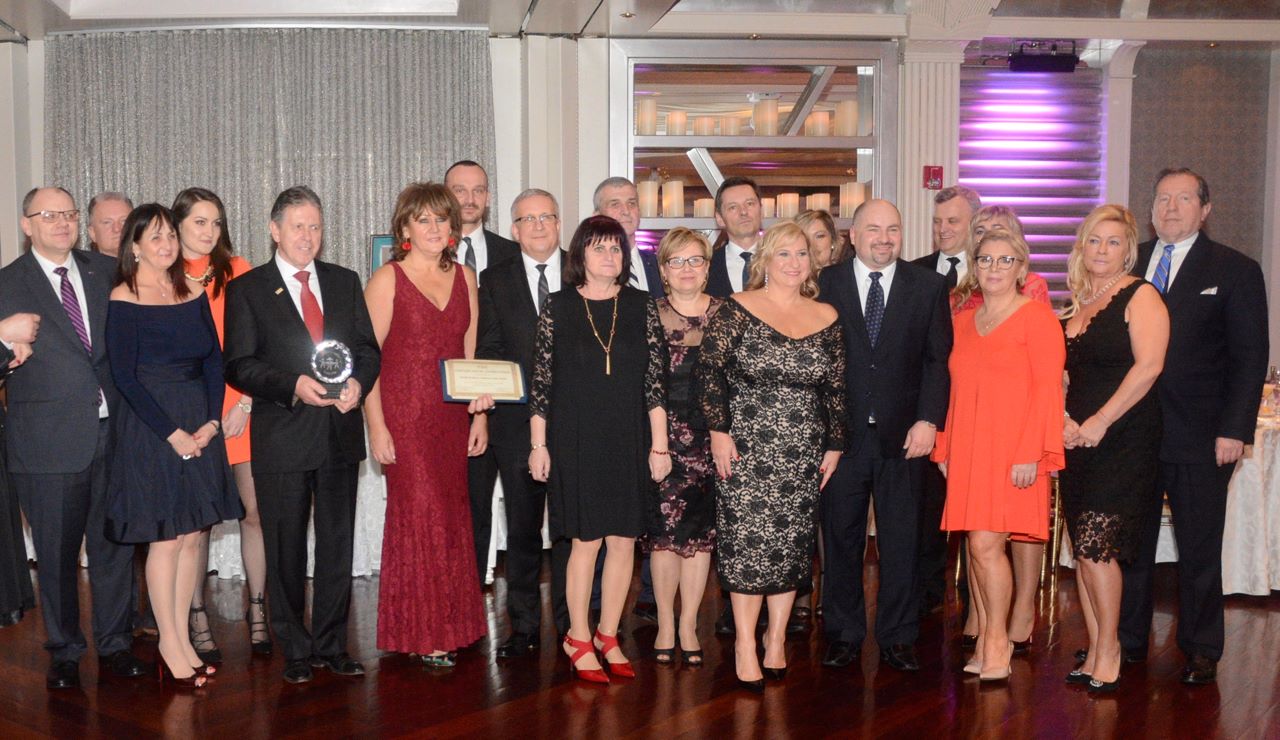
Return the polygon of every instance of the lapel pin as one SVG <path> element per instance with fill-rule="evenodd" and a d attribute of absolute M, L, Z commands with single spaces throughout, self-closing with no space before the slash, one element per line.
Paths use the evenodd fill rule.
<path fill-rule="evenodd" d="M 278 295 L 284 292 L 284 287 L 280 287 L 276 289 L 275 294 Z"/>

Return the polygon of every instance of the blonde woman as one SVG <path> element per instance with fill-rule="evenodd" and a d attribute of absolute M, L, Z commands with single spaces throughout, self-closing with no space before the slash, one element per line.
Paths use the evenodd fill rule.
<path fill-rule="evenodd" d="M 795 221 L 805 232 L 809 239 L 811 252 L 816 270 L 820 271 L 824 268 L 844 261 L 848 256 L 847 246 L 830 213 L 823 210 L 807 210 L 796 216 Z"/>

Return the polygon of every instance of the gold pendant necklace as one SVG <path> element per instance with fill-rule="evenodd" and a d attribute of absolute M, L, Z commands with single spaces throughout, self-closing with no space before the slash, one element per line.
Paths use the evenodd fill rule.
<path fill-rule="evenodd" d="M 612 323 L 607 344 L 601 337 L 595 325 L 586 296 L 579 294 L 583 301 L 590 327 L 597 341 L 600 345 L 605 354 L 605 375 L 611 375 L 611 350 L 615 335 L 618 312 L 618 293 L 613 296 Z"/>
<path fill-rule="evenodd" d="M 184 270 L 184 275 L 187 279 L 198 282 L 204 287 L 207 287 L 213 276 L 214 272 L 214 267 L 211 262 L 200 276 L 194 276 Z"/>

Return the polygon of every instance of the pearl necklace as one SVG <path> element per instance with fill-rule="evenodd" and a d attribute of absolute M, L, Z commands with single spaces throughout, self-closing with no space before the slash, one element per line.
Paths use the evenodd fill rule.
<path fill-rule="evenodd" d="M 1087 306 L 1097 301 L 1109 291 L 1125 274 L 1123 270 L 1111 279 L 1102 287 L 1089 297 L 1078 301 L 1081 306 Z"/>

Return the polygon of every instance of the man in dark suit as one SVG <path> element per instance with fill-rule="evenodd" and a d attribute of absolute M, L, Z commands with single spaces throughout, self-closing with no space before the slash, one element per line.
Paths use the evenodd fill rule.
<path fill-rule="evenodd" d="M 1269 342 L 1265 284 L 1259 264 L 1239 252 L 1211 240 L 1201 229 L 1211 209 L 1208 185 L 1199 175 L 1185 168 L 1162 171 L 1157 178 L 1151 217 L 1158 238 L 1140 245 L 1133 273 L 1148 279 L 1164 296 L 1172 324 L 1164 371 L 1157 383 L 1164 417 L 1158 484 L 1148 497 L 1136 559 L 1123 567 L 1123 591 L 1119 632 L 1126 663 L 1145 659 L 1152 616 L 1152 576 L 1164 494 L 1168 496 L 1178 550 L 1179 605 L 1176 642 L 1188 660 L 1181 677 L 1184 684 L 1204 684 L 1216 681 L 1216 666 L 1225 646 L 1221 562 L 1228 482 L 1245 446 L 1253 442 L 1258 404 L 1268 362 Z"/>
<path fill-rule="evenodd" d="M 932 219 L 932 253 L 912 261 L 943 276 L 950 291 L 967 272 L 965 253 L 969 246 L 970 221 L 974 213 L 983 206 L 977 191 L 961 186 L 952 186 L 939 190 L 934 199 L 934 213 Z M 935 464 L 928 462 L 924 466 L 924 475 L 918 549 L 918 572 L 922 615 L 940 608 L 944 600 L 947 553 L 947 537 L 940 527 L 946 492 L 945 479 Z"/>
<path fill-rule="evenodd" d="M 647 292 L 654 298 L 664 297 L 665 293 L 655 251 L 640 250 L 635 240 L 635 235 L 640 222 L 638 194 L 636 186 L 625 177 L 610 177 L 600 183 L 593 194 L 593 203 L 596 215 L 608 216 L 618 221 L 626 233 L 631 252 L 632 273 L 630 279 L 631 285 Z M 651 585 L 647 590 L 652 601 Z"/>
<path fill-rule="evenodd" d="M 106 540 L 104 519 L 111 450 L 111 416 L 120 400 L 109 371 L 104 332 L 109 295 L 116 271 L 115 260 L 99 254 L 74 249 L 78 236 L 78 213 L 71 195 L 60 187 L 31 190 L 23 200 L 21 225 L 29 250 L 0 272 L 0 316 L 30 312 L 42 317 L 42 330 L 28 360 L 9 377 L 6 454 L 13 487 L 32 530 L 39 567 L 40 604 L 48 637 L 45 646 L 53 658 L 46 682 L 49 689 L 79 686 L 78 661 L 88 646 L 80 627 L 78 599 L 78 560 L 82 537 L 88 552 L 95 642 L 102 667 L 119 676 L 141 676 L 145 668 L 131 653 L 131 618 L 134 602 L 133 548 Z"/>
<path fill-rule="evenodd" d="M 462 160 L 451 165 L 445 173 L 444 182 L 461 205 L 461 239 L 457 249 L 457 262 L 470 266 L 478 277 L 489 267 L 514 258 L 520 254 L 520 245 L 485 228 L 490 200 L 489 182 L 486 171 L 475 161 Z M 498 465 L 491 446 L 483 454 L 468 458 L 468 485 L 472 517 L 472 525 L 478 573 L 482 586 L 486 581 L 492 525 L 492 504 L 498 472 Z"/>
<path fill-rule="evenodd" d="M 479 283 L 479 317 L 476 358 L 519 362 L 527 379 L 532 377 L 533 356 L 539 307 L 547 295 L 560 289 L 563 260 L 558 219 L 540 222 L 538 216 L 559 214 L 555 198 L 545 191 L 533 189 L 521 193 L 512 204 L 513 232 L 521 248 L 520 256 L 487 268 Z M 489 440 L 502 479 L 508 533 L 505 567 L 510 636 L 497 650 L 498 658 L 518 658 L 540 648 L 541 603 L 542 527 L 547 496 L 545 484 L 532 479 L 527 468 L 530 449 L 529 410 L 526 404 L 498 404 L 490 415 Z M 567 632 L 569 623 L 565 592 L 565 573 L 570 547 L 568 540 L 558 540 L 552 544 L 551 579 L 551 601 L 558 635 Z"/>
<path fill-rule="evenodd" d="M 263 528 L 273 631 L 285 647 L 285 680 L 293 684 L 312 680 L 312 667 L 324 667 L 340 675 L 363 675 L 363 667 L 346 653 L 358 463 L 366 457 L 361 403 L 378 376 L 381 357 L 356 273 L 316 259 L 323 243 L 323 221 L 320 200 L 308 187 L 296 186 L 281 192 L 271 210 L 270 232 L 277 246 L 274 259 L 228 284 L 224 360 L 226 377 L 233 386 L 255 398 L 252 464 Z M 353 356 L 352 371 L 336 399 L 325 397 L 326 388 L 314 377 L 310 362 L 317 343 L 333 339 L 345 344 Z M 314 509 L 315 545 L 311 632 L 304 625 L 307 530 Z"/>
<path fill-rule="evenodd" d="M 902 245 L 901 218 L 896 206 L 884 200 L 870 200 L 856 210 L 850 237 L 857 257 L 821 272 L 819 299 L 836 307 L 844 326 L 847 349 L 847 384 L 850 445 L 823 493 L 821 517 L 825 555 L 824 621 L 829 643 L 823 664 L 840 668 L 856 660 L 867 630 L 863 588 L 863 566 L 869 501 L 874 503 L 879 559 L 879 583 L 875 634 L 883 660 L 896 670 L 919 670 L 914 645 L 918 632 L 917 546 L 922 478 L 938 427 L 944 424 L 949 394 L 948 358 L 953 340 L 945 279 L 933 271 L 898 259 Z"/>
<path fill-rule="evenodd" d="M 706 293 L 719 297 L 726 297 L 732 293 L 744 290 L 750 265 L 751 256 L 760 239 L 762 214 L 759 191 L 755 181 L 747 177 L 735 176 L 724 179 L 715 196 L 715 220 L 726 240 L 723 246 L 714 251 L 709 269 Z"/>

